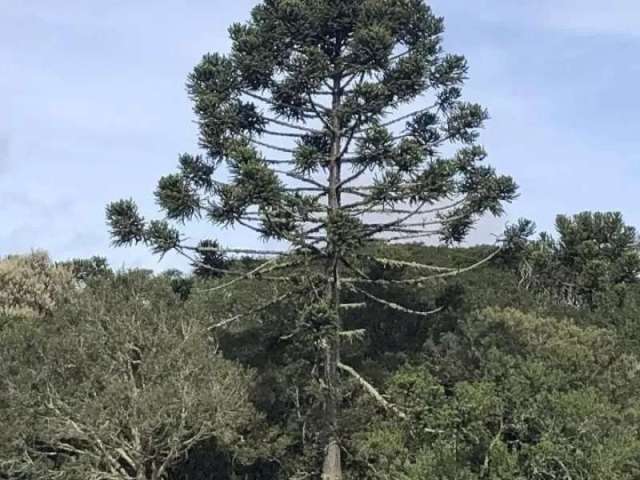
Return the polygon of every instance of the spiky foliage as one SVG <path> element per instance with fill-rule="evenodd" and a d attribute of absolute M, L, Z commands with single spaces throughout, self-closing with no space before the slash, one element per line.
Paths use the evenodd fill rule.
<path fill-rule="evenodd" d="M 199 247 L 186 245 L 171 221 L 181 223 L 204 217 L 216 225 L 245 227 L 265 238 L 289 243 L 290 251 L 262 253 L 279 256 L 260 271 L 274 273 L 281 262 L 290 265 L 304 258 L 324 264 L 325 299 L 323 338 L 317 344 L 323 353 L 326 415 L 324 478 L 342 478 L 337 435 L 338 377 L 341 325 L 339 312 L 341 287 L 390 308 L 404 308 L 366 292 L 368 280 L 354 267 L 372 242 L 441 239 L 449 242 L 463 240 L 480 215 L 502 213 L 503 202 L 513 199 L 517 190 L 512 178 L 499 175 L 485 162 L 486 152 L 477 143 L 479 130 L 488 116 L 486 109 L 463 100 L 461 87 L 468 71 L 464 57 L 444 53 L 441 47 L 443 23 L 422 0 L 266 0 L 253 9 L 250 22 L 231 26 L 232 53 L 206 55 L 189 76 L 188 87 L 200 128 L 201 155 L 181 155 L 179 173 L 162 178 L 155 195 L 167 218 L 146 224 L 131 201 L 116 202 L 107 208 L 115 244 L 146 243 L 158 254 L 174 250 L 191 258 Z M 456 275 L 464 268 L 425 272 L 426 267 L 405 266 L 419 273 L 409 284 L 418 284 L 435 277 Z M 220 252 L 245 252 L 221 247 Z"/>
<path fill-rule="evenodd" d="M 526 237 L 532 235 L 532 231 L 526 232 L 523 243 L 519 246 L 521 261 L 520 267 L 523 285 L 541 291 L 556 301 L 577 306 L 594 307 L 605 293 L 615 293 L 622 299 L 628 285 L 637 283 L 640 272 L 640 253 L 636 229 L 626 224 L 620 212 L 583 212 L 573 216 L 559 215 L 556 219 L 557 238 L 550 234 L 542 232 L 536 241 L 526 241 Z"/>
<path fill-rule="evenodd" d="M 85 284 L 89 281 L 107 277 L 113 274 L 113 271 L 110 267 L 106 258 L 98 256 L 94 256 L 90 258 L 78 258 L 63 262 L 57 264 L 70 269 L 73 275 L 74 279 Z"/>
<path fill-rule="evenodd" d="M 224 254 L 220 252 L 220 247 L 218 242 L 210 240 L 204 240 L 199 243 L 196 254 L 198 254 L 192 263 L 193 273 L 196 277 L 205 278 L 218 277 L 223 275 L 226 271 L 228 262 Z"/>

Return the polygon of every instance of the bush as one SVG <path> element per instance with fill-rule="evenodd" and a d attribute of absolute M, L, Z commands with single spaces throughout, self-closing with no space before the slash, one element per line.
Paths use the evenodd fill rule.
<path fill-rule="evenodd" d="M 189 452 L 205 443 L 214 444 L 239 464 L 249 464 L 259 455 L 250 434 L 263 425 L 250 400 L 252 377 L 250 372 L 223 358 L 207 329 L 207 317 L 187 308 L 173 293 L 167 280 L 133 273 L 94 283 L 54 310 L 48 323 L 32 319 L 10 324 L 0 332 L 0 416 L 3 420 L 3 430 L 0 434 L 0 472 L 42 479 L 67 478 L 164 478 L 184 460 Z M 260 433 L 269 449 L 268 434 Z"/>
<path fill-rule="evenodd" d="M 38 317 L 51 313 L 56 303 L 69 293 L 72 286 L 72 275 L 70 270 L 66 267 L 54 265 L 45 252 L 37 251 L 25 256 L 10 256 L 0 262 L 0 315 L 9 316 Z"/>
<path fill-rule="evenodd" d="M 353 435 L 348 446 L 362 473 L 370 478 L 396 478 L 404 480 L 433 479 L 555 479 L 568 478 L 630 480 L 639 478 L 640 464 L 638 460 L 640 409 L 637 393 L 640 389 L 640 358 L 627 350 L 613 331 L 590 326 L 583 327 L 570 320 L 540 316 L 511 309 L 486 309 L 461 322 L 458 332 L 448 334 L 438 346 L 430 346 L 421 362 L 408 365 L 390 378 L 384 391 L 409 418 L 409 422 L 402 422 L 386 413 L 369 419 L 368 428 Z"/>

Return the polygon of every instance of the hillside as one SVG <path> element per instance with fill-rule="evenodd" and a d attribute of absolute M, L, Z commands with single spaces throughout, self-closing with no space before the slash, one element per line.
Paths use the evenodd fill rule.
<path fill-rule="evenodd" d="M 136 462 L 165 460 L 171 479 L 239 478 L 246 479 L 298 478 L 318 460 L 313 424 L 317 422 L 321 385 L 315 373 L 318 352 L 313 343 L 313 312 L 301 301 L 283 301 L 223 329 L 207 331 L 209 326 L 260 302 L 274 287 L 259 279 L 245 280 L 223 290 L 215 289 L 229 281 L 225 276 L 206 279 L 178 277 L 175 272 L 158 276 L 142 271 L 113 272 L 107 268 L 83 270 L 75 263 L 76 286 L 46 312 L 5 311 L 2 321 L 0 409 L 4 420 L 0 451 L 3 479 L 68 478 L 101 468 L 98 459 L 113 458 L 115 476 L 133 472 Z M 640 356 L 637 309 L 640 293 L 636 285 L 630 285 L 625 296 L 586 308 L 564 305 L 522 285 L 519 270 L 499 255 L 491 263 L 462 275 L 401 289 L 385 289 L 385 300 L 417 310 L 442 308 L 428 319 L 377 304 L 347 313 L 343 358 L 344 400 L 340 434 L 347 478 L 537 479 L 564 478 L 632 479 L 638 477 Z M 396 261 L 465 266 L 485 257 L 492 247 L 452 248 L 415 245 L 384 247 L 374 253 Z M 405 269 L 362 262 L 370 278 L 402 278 Z M 231 268 L 251 269 L 260 261 L 230 261 Z M 363 300 L 355 294 L 347 301 L 357 303 Z"/>

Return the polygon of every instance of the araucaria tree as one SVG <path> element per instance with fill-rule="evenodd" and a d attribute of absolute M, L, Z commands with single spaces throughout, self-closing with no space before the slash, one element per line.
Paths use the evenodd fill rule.
<path fill-rule="evenodd" d="M 202 155 L 181 155 L 179 173 L 161 178 L 156 196 L 167 218 L 146 223 L 131 200 L 112 203 L 106 211 L 116 245 L 145 242 L 159 255 L 174 250 L 190 257 L 205 252 L 207 246 L 187 245 L 174 225 L 203 216 L 215 225 L 245 227 L 266 239 L 284 242 L 291 248 L 280 251 L 254 252 L 274 257 L 251 272 L 278 282 L 294 282 L 286 291 L 293 296 L 302 282 L 292 266 L 322 267 L 307 279 L 318 293 L 314 326 L 322 359 L 324 479 L 342 479 L 338 431 L 339 371 L 354 377 L 381 402 L 387 401 L 353 369 L 340 362 L 340 338 L 350 334 L 342 329 L 340 311 L 359 305 L 341 303 L 342 291 L 363 300 L 422 316 L 433 314 L 409 309 L 371 293 L 370 286 L 376 286 L 376 292 L 394 281 L 370 278 L 359 268 L 372 243 L 414 241 L 436 238 L 445 241 L 461 241 L 482 214 L 501 214 L 503 205 L 517 195 L 514 182 L 483 163 L 487 153 L 475 142 L 488 113 L 481 106 L 463 101 L 461 89 L 468 70 L 463 56 L 445 54 L 441 47 L 443 23 L 422 0 L 266 0 L 254 8 L 249 22 L 230 27 L 232 46 L 230 54 L 206 54 L 188 78 L 188 88 L 199 121 Z M 398 282 L 407 286 L 421 285 L 433 279 L 457 275 L 465 270 L 397 262 L 375 257 L 383 266 L 410 269 L 416 273 L 412 279 Z M 246 250 L 220 249 L 226 253 L 246 253 Z"/>

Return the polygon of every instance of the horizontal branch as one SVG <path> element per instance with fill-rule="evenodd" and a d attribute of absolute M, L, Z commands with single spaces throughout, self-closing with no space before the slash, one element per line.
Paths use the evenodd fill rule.
<path fill-rule="evenodd" d="M 290 149 L 263 142 L 247 136 L 243 136 L 243 138 L 252 143 L 256 145 L 276 151 L 282 152 L 284 153 L 295 154 L 297 151 Z"/>
<path fill-rule="evenodd" d="M 264 229 L 251 224 L 249 219 L 249 221 L 239 218 L 234 221 L 241 226 L 261 235 L 265 236 L 269 233 Z"/>
<path fill-rule="evenodd" d="M 444 310 L 444 307 L 439 307 L 435 309 L 428 311 L 420 311 L 414 310 L 396 303 L 385 300 L 375 296 L 361 289 L 351 286 L 350 288 L 355 292 L 359 293 L 363 295 L 369 299 L 379 304 L 391 309 L 405 313 L 422 317 L 430 317 Z"/>
<path fill-rule="evenodd" d="M 274 169 L 273 171 L 278 174 L 283 175 L 296 180 L 309 184 L 313 185 L 318 188 L 325 192 L 328 188 L 320 182 L 296 173 L 288 171 Z"/>
<path fill-rule="evenodd" d="M 397 215 L 402 214 L 411 214 L 416 211 L 402 208 L 398 208 L 394 206 L 390 207 L 384 207 L 380 208 L 379 206 L 384 204 L 384 202 L 373 200 L 369 201 L 362 201 L 344 205 L 343 209 L 349 210 L 360 209 L 352 212 L 352 215 L 357 216 L 368 214 Z M 463 204 L 468 199 L 465 197 L 442 206 L 418 210 L 417 215 L 421 216 L 425 215 L 442 213 L 442 212 L 453 209 Z M 397 203 L 401 203 L 399 200 Z"/>
<path fill-rule="evenodd" d="M 349 310 L 364 308 L 366 308 L 368 304 L 366 302 L 363 302 L 359 303 L 354 303 L 340 304 L 339 307 L 340 309 Z"/>
<path fill-rule="evenodd" d="M 356 329 L 358 330 L 340 331 L 339 336 L 343 338 L 352 343 L 355 341 L 361 341 L 365 338 L 366 334 L 366 329 Z"/>
<path fill-rule="evenodd" d="M 181 248 L 177 248 L 177 252 L 192 263 L 192 265 L 195 265 L 211 272 L 227 275 L 239 277 L 246 277 L 247 273 L 246 271 L 233 270 L 214 267 L 202 262 L 191 255 L 190 255 L 185 252 Z M 274 281 L 289 281 L 285 276 L 285 278 L 279 277 L 265 277 L 262 275 L 259 276 L 263 279 Z"/>
<path fill-rule="evenodd" d="M 452 217 L 441 218 L 437 220 L 426 220 L 417 222 L 407 223 L 403 222 L 397 225 L 405 229 L 422 228 L 431 227 L 435 225 L 443 225 L 455 222 L 462 219 L 467 217 L 463 215 L 450 216 Z M 369 227 L 383 226 L 386 224 L 365 224 Z M 419 231 L 411 232 L 412 233 L 419 233 Z M 415 215 L 421 215 L 419 212 Z"/>
<path fill-rule="evenodd" d="M 262 96 L 254 93 L 247 90 L 241 90 L 241 93 L 256 100 L 258 100 L 277 108 L 282 107 L 285 105 L 280 104 L 272 99 L 268 97 Z M 316 119 L 315 113 L 313 110 L 302 107 L 287 105 L 286 107 L 292 110 L 295 110 L 299 112 L 303 118 Z"/>
<path fill-rule="evenodd" d="M 243 280 L 249 280 L 257 277 L 261 277 L 265 274 L 278 270 L 292 266 L 295 266 L 298 262 L 287 262 L 279 265 L 276 258 L 262 264 L 256 268 L 248 272 L 247 273 L 232 280 L 217 286 L 204 289 L 199 289 L 199 291 L 208 292 L 218 291 L 228 289 Z M 279 277 L 279 281 L 290 281 L 291 279 L 287 277 Z"/>
<path fill-rule="evenodd" d="M 264 159 L 263 161 L 266 163 L 276 165 L 294 165 L 297 163 L 293 160 L 289 160 L 271 159 Z"/>
<path fill-rule="evenodd" d="M 262 118 L 268 122 L 273 124 L 292 129 L 309 133 L 316 135 L 321 135 L 324 133 L 320 130 L 319 130 L 299 125 L 294 124 L 287 122 L 274 118 L 262 115 Z"/>
<path fill-rule="evenodd" d="M 369 259 L 384 266 L 393 267 L 408 268 L 420 270 L 425 270 L 439 272 L 449 272 L 456 270 L 453 268 L 444 267 L 431 265 L 414 262 L 409 262 L 379 257 L 371 256 L 365 256 Z"/>
<path fill-rule="evenodd" d="M 185 246 L 180 247 L 191 251 L 204 252 L 210 252 L 229 253 L 250 255 L 267 256 L 287 256 L 294 254 L 291 251 L 277 250 L 245 249 L 229 248 L 202 247 Z"/>
<path fill-rule="evenodd" d="M 432 110 L 437 107 L 437 104 L 433 104 L 433 105 L 414 111 L 410 113 L 389 121 L 382 123 L 380 126 L 384 128 L 388 127 L 403 121 L 414 117 Z"/>
<path fill-rule="evenodd" d="M 286 293 L 275 298 L 268 302 L 263 304 L 256 308 L 246 313 L 238 314 L 220 322 L 209 327 L 210 331 L 225 327 L 226 326 L 239 320 L 263 311 L 270 307 L 275 305 L 288 298 L 295 293 L 290 291 Z"/>
<path fill-rule="evenodd" d="M 385 147 L 370 152 L 366 152 L 362 154 L 358 154 L 354 152 L 348 152 L 352 156 L 347 156 L 342 158 L 343 161 L 354 162 L 358 161 L 362 157 L 378 155 L 385 155 L 388 151 L 389 147 Z M 451 135 L 447 135 L 427 145 L 420 145 L 421 150 L 426 153 L 429 154 L 435 150 L 453 139 Z M 391 138 L 393 142 L 404 138 L 409 138 L 415 135 L 408 133 Z"/>
<path fill-rule="evenodd" d="M 370 237 L 379 233 L 392 230 L 396 227 L 401 225 L 405 222 L 419 214 L 420 210 L 426 205 L 426 202 L 422 202 L 417 208 L 412 211 L 395 220 L 394 221 L 376 225 L 371 230 L 367 232 L 367 236 Z"/>
<path fill-rule="evenodd" d="M 349 284 L 365 284 L 363 283 L 382 285 L 413 285 L 422 283 L 426 281 L 445 278 L 452 277 L 471 271 L 480 267 L 489 262 L 499 254 L 504 249 L 500 247 L 486 257 L 467 267 L 459 268 L 454 270 L 433 275 L 420 277 L 411 279 L 395 280 L 375 279 L 371 280 L 356 278 L 344 278 L 341 282 Z"/>
<path fill-rule="evenodd" d="M 268 135 L 281 137 L 292 138 L 300 139 L 304 138 L 304 134 L 293 133 L 283 132 L 265 129 L 263 129 L 260 133 L 264 135 Z"/>
<path fill-rule="evenodd" d="M 398 242 L 404 242 L 429 238 L 437 236 L 442 235 L 443 231 L 441 230 L 433 230 L 429 231 L 426 231 L 419 234 L 407 235 L 401 235 L 389 237 L 382 237 L 374 238 L 374 240 L 382 240 L 389 243 Z"/>

